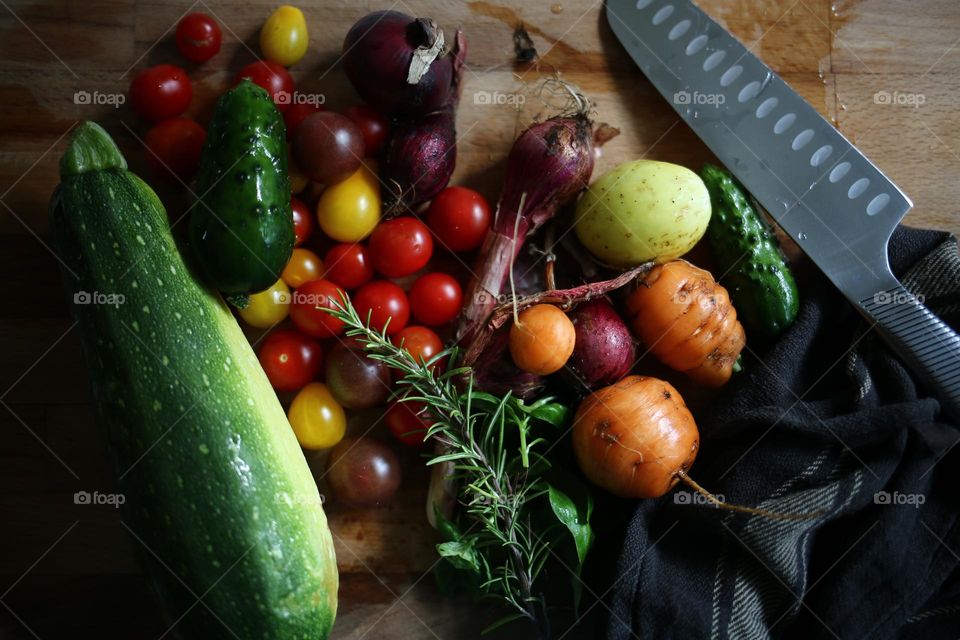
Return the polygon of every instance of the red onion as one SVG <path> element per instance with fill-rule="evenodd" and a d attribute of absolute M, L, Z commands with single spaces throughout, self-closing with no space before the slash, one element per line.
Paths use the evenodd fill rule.
<path fill-rule="evenodd" d="M 459 29 L 453 43 L 446 42 L 443 32 L 432 19 L 417 19 L 397 11 L 380 11 L 363 16 L 348 32 L 343 45 L 343 63 L 346 74 L 357 91 L 364 100 L 382 112 L 393 115 L 420 115 L 440 109 L 453 101 L 459 90 L 461 68 L 465 57 L 465 47 L 462 33 Z"/>
<path fill-rule="evenodd" d="M 636 351 L 630 330 L 607 298 L 597 298 L 578 305 L 569 315 L 576 329 L 576 341 L 574 350 L 566 365 L 565 375 L 571 378 L 571 385 L 577 392 L 609 385 L 618 381 L 628 373 L 635 363 Z"/>
<path fill-rule="evenodd" d="M 525 238 L 554 216 L 558 208 L 588 186 L 594 163 L 594 144 L 592 124 L 586 115 L 587 100 L 577 93 L 580 112 L 570 117 L 558 116 L 533 125 L 523 132 L 514 143 L 507 160 L 505 180 L 494 221 L 481 249 L 479 261 L 465 298 L 466 303 L 456 334 L 462 345 L 469 343 L 491 314 L 507 280 L 514 260 L 523 245 Z"/>
<path fill-rule="evenodd" d="M 436 112 L 399 123 L 392 128 L 384 151 L 380 177 L 383 182 L 383 201 L 386 214 L 390 216 L 412 211 L 418 205 L 431 199 L 446 187 L 454 170 L 456 161 L 456 136 L 454 108 L 452 104 Z"/>

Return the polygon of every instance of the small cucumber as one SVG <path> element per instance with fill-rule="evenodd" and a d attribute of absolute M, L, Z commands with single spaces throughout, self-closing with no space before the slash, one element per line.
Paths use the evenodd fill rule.
<path fill-rule="evenodd" d="M 288 158 L 284 123 L 271 98 L 264 89 L 245 79 L 218 100 L 203 149 L 197 183 L 199 199 L 190 212 L 190 239 L 194 254 L 207 281 L 226 296 L 240 296 L 261 291 L 274 284 L 291 256 L 294 240 L 293 218 L 290 206 L 291 192 L 287 168 Z"/>
<path fill-rule="evenodd" d="M 701 176 L 709 192 L 713 212 L 706 234 L 722 275 L 720 280 L 730 293 L 739 316 L 746 326 L 748 336 L 769 340 L 775 338 L 794 322 L 799 308 L 799 299 L 794 277 L 771 229 L 755 210 L 742 186 L 727 171 L 708 164 L 701 170 Z"/>

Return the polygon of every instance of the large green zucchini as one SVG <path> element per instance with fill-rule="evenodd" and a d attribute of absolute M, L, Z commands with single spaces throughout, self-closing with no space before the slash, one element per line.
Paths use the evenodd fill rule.
<path fill-rule="evenodd" d="M 51 202 L 52 227 L 94 387 L 94 393 L 125 498 L 124 522 L 135 535 L 174 620 L 183 615 L 176 629 L 189 638 L 316 639 L 327 637 L 335 616 L 338 579 L 333 546 L 317 487 L 284 413 L 247 340 L 221 299 L 197 281 L 176 247 L 163 206 L 151 188 L 126 169 L 126 162 L 107 133 L 92 122 L 79 127 L 60 163 L 61 182 Z"/>

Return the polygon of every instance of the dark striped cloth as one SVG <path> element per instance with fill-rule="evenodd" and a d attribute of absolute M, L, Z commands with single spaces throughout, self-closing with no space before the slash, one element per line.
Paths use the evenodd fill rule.
<path fill-rule="evenodd" d="M 640 501 L 629 525 L 610 597 L 607 636 L 613 639 L 815 638 L 935 640 L 960 637 L 960 446 L 960 430 L 941 417 L 938 405 L 826 281 L 801 292 L 805 296 L 798 322 L 759 360 L 748 361 L 748 371 L 713 408 L 697 412 L 703 445 L 691 475 L 730 503 L 762 507 L 772 512 L 808 514 L 808 518 L 789 520 L 727 512 L 703 504 L 683 486 L 657 501 Z M 956 330 L 960 324 L 960 262 L 955 241 L 943 233 L 900 228 L 891 243 L 891 264 L 906 286 Z"/>

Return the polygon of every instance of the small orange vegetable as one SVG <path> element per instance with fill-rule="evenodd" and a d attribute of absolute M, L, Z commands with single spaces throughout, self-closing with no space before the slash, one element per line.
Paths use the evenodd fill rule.
<path fill-rule="evenodd" d="M 684 372 L 697 383 L 712 387 L 720 387 L 730 379 L 734 365 L 746 341 L 745 334 L 725 288 L 718 284 L 710 273 L 681 259 L 653 267 L 640 281 L 639 287 L 628 297 L 626 307 L 631 326 L 640 339 L 657 358 L 671 368 Z"/>
<path fill-rule="evenodd" d="M 524 310 L 519 314 L 518 319 L 511 327 L 509 335 L 509 347 L 512 358 L 517 367 L 524 371 L 540 375 L 549 375 L 561 369 L 570 357 L 575 347 L 576 330 L 571 320 L 558 307 L 547 304 L 538 304 Z"/>
<path fill-rule="evenodd" d="M 663 495 L 675 485 L 692 465 L 699 449 L 699 433 L 693 417 L 680 395 L 671 384 L 655 378 L 631 375 L 590 395 L 581 403 L 574 418 L 573 435 L 574 451 L 581 469 L 591 482 L 621 497 L 636 498 L 654 498 Z"/>

